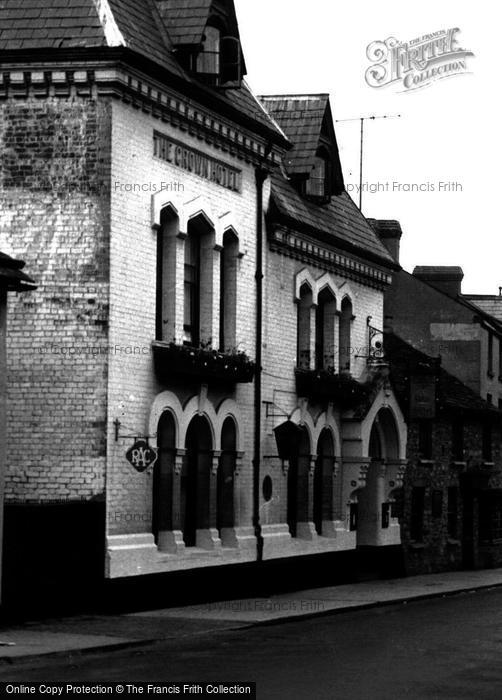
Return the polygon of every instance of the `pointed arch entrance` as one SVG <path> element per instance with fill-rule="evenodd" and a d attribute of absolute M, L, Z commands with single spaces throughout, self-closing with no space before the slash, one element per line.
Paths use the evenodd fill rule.
<path fill-rule="evenodd" d="M 213 445 L 211 429 L 207 419 L 202 416 L 195 416 L 190 423 L 187 430 L 185 442 L 186 456 L 182 471 L 180 493 L 181 519 L 184 543 L 188 547 L 196 546 L 197 540 L 197 530 L 209 529 L 210 511 L 210 482 L 212 465 Z"/>
<path fill-rule="evenodd" d="M 288 493 L 287 504 L 287 520 L 291 535 L 296 538 L 298 523 L 307 523 L 309 519 L 308 512 L 309 473 L 311 456 L 310 441 L 309 433 L 305 427 L 301 425 L 297 452 L 290 459 L 289 463 L 287 489 Z"/>
<path fill-rule="evenodd" d="M 390 505 L 387 495 L 386 478 L 389 464 L 394 464 L 399 461 L 400 450 L 399 429 L 392 411 L 388 408 L 381 408 L 377 414 L 372 425 L 369 440 L 368 456 L 370 461 L 366 478 L 366 485 L 358 493 L 357 546 L 379 546 L 387 543 L 388 537 L 386 536 L 390 523 Z"/>
<path fill-rule="evenodd" d="M 217 481 L 217 520 L 216 525 L 221 537 L 221 533 L 224 528 L 233 528 L 235 523 L 234 504 L 234 479 L 236 466 L 237 452 L 236 453 L 237 441 L 236 426 L 233 418 L 229 417 L 223 422 L 221 437 L 221 454 L 219 462 Z"/>
<path fill-rule="evenodd" d="M 314 470 L 313 489 L 313 520 L 317 534 L 323 535 L 323 523 L 330 522 L 333 520 L 333 477 L 335 458 L 335 446 L 332 432 L 328 428 L 324 428 L 319 436 L 317 448 L 317 457 Z"/>
<path fill-rule="evenodd" d="M 153 469 L 152 498 L 152 531 L 157 545 L 159 542 L 159 534 L 173 529 L 172 495 L 175 458 L 175 429 L 175 422 L 172 413 L 165 411 L 160 418 L 157 432 L 158 458 Z"/>

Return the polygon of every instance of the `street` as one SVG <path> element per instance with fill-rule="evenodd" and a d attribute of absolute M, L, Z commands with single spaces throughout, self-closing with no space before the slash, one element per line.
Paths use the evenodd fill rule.
<path fill-rule="evenodd" d="M 66 658 L 40 658 L 0 668 L 0 681 L 84 681 L 99 682 L 162 681 L 195 682 L 204 681 L 257 682 L 257 697 L 261 700 L 280 698 L 303 699 L 346 699 L 354 700 L 402 698 L 499 698 L 502 694 L 502 590 L 488 591 L 398 605 L 234 631 L 225 631 L 182 638 L 118 652 L 104 652 Z"/>

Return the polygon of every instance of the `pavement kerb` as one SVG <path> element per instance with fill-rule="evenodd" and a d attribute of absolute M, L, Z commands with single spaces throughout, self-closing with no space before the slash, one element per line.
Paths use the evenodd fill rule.
<path fill-rule="evenodd" d="M 430 599 L 452 597 L 457 595 L 498 588 L 502 587 L 502 582 L 476 586 L 471 586 L 461 589 L 438 591 L 434 593 L 430 593 L 407 596 L 387 600 L 350 604 L 344 607 L 334 608 L 326 610 L 314 611 L 289 615 L 268 620 L 260 620 L 250 623 L 246 623 L 239 629 L 250 629 L 254 627 L 271 626 L 304 620 L 354 612 L 380 607 L 389 607 L 395 605 L 417 602 Z"/>
<path fill-rule="evenodd" d="M 146 639 L 136 640 L 128 640 L 111 644 L 101 644 L 93 646 L 48 652 L 43 652 L 35 654 L 29 654 L 10 657 L 6 656 L 0 658 L 0 667 L 11 666 L 25 665 L 35 661 L 51 660 L 61 658 L 65 658 L 87 656 L 97 653 L 106 652 L 117 652 L 129 649 L 140 648 L 146 646 L 171 640 L 191 638 L 208 635 L 218 631 L 226 632 L 239 630 L 248 627 L 247 623 L 241 624 L 234 624 L 228 627 L 220 627 L 200 632 L 193 632 L 174 635 L 170 637 L 154 637 Z"/>
<path fill-rule="evenodd" d="M 201 632 L 193 632 L 177 634 L 169 637 L 154 637 L 146 639 L 126 641 L 107 645 L 100 644 L 95 646 L 13 657 L 0 657 L 0 667 L 24 665 L 36 661 L 51 659 L 85 656 L 103 652 L 117 652 L 129 649 L 140 648 L 153 644 L 178 639 L 185 639 L 208 635 L 217 632 L 227 632 L 283 624 L 365 610 L 380 607 L 387 607 L 427 600 L 443 598 L 486 590 L 501 588 L 502 583 L 491 583 L 467 587 L 398 597 L 392 599 L 350 604 L 343 607 L 295 614 L 269 619 L 231 623 L 228 627 L 219 627 Z"/>

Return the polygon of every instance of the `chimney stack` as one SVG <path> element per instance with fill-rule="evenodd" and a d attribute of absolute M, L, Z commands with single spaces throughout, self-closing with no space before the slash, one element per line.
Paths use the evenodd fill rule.
<path fill-rule="evenodd" d="M 387 249 L 395 261 L 399 263 L 400 249 L 400 241 L 402 234 L 402 230 L 400 224 L 397 220 L 380 220 L 368 218 L 367 220 L 381 241 Z"/>
<path fill-rule="evenodd" d="M 462 268 L 457 266 L 417 266 L 413 271 L 413 275 L 424 282 L 445 293 L 450 297 L 455 298 L 461 294 L 461 285 L 464 275 Z"/>

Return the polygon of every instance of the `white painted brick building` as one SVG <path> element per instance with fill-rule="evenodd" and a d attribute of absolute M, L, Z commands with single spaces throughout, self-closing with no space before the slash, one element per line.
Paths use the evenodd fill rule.
<path fill-rule="evenodd" d="M 66 528 L 76 545 L 68 565 L 80 577 L 87 557 L 96 557 L 107 578 L 120 578 L 399 543 L 399 525 L 391 515 L 392 494 L 402 479 L 407 432 L 376 344 L 383 327 L 383 294 L 396 264 L 345 192 L 327 95 L 255 98 L 241 78 L 245 69 L 232 1 L 192 2 L 190 23 L 171 0 L 158 0 L 139 14 L 133 1 L 103 5 L 81 0 L 91 20 L 85 23 L 78 11 L 63 29 L 55 50 L 35 25 L 30 39 L 0 45 L 6 70 L 0 83 L 1 137 L 4 150 L 0 246 L 24 258 L 39 285 L 37 292 L 12 304 L 9 431 L 15 438 L 8 465 L 7 494 L 13 529 L 27 504 L 44 534 L 44 548 L 59 549 L 52 527 L 67 513 Z M 124 456 L 137 438 L 159 451 L 155 466 L 131 465 Z M 86 530 L 92 520 L 95 539 L 105 538 L 104 549 L 90 544 Z M 306 118 L 314 120 L 308 145 L 300 138 Z M 16 2 L 7 2 L 10 23 L 30 21 L 14 13 Z M 263 272 L 262 324 L 259 329 L 260 255 Z M 283 429 L 287 436 L 285 449 L 278 446 Z"/>

